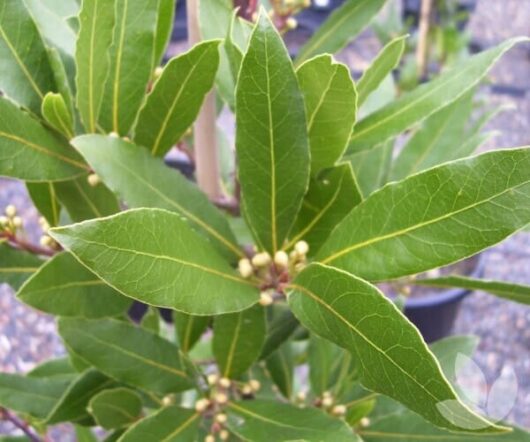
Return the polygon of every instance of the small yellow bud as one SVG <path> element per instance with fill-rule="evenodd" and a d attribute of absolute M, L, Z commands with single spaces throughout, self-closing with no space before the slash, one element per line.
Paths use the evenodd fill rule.
<path fill-rule="evenodd" d="M 43 235 L 40 239 L 40 245 L 44 247 L 48 247 L 52 245 L 53 244 L 53 240 L 50 236 L 46 235 Z"/>
<path fill-rule="evenodd" d="M 159 66 L 154 70 L 153 77 L 155 80 L 159 78 L 162 75 L 163 71 L 163 67 Z"/>
<path fill-rule="evenodd" d="M 241 391 L 243 395 L 247 396 L 252 394 L 253 392 L 252 387 L 251 389 L 250 385 L 247 384 L 243 386 Z"/>
<path fill-rule="evenodd" d="M 336 416 L 343 416 L 345 415 L 347 410 L 345 405 L 335 405 L 332 409 L 332 414 L 334 414 Z"/>
<path fill-rule="evenodd" d="M 277 266 L 281 268 L 285 268 L 287 267 L 289 262 L 289 258 L 286 252 L 284 251 L 277 251 L 274 257 L 274 262 Z"/>
<path fill-rule="evenodd" d="M 220 387 L 228 389 L 231 385 L 231 383 L 230 379 L 226 378 L 221 378 L 219 381 L 219 383 Z"/>
<path fill-rule="evenodd" d="M 201 412 L 205 411 L 210 405 L 210 400 L 206 399 L 207 398 L 203 398 L 196 401 L 195 406 L 196 411 L 200 413 Z"/>
<path fill-rule="evenodd" d="M 290 252 L 289 257 L 292 262 L 294 262 L 298 260 L 300 256 L 296 250 L 294 250 Z"/>
<path fill-rule="evenodd" d="M 252 22 L 256 22 L 258 18 L 258 13 L 256 12 L 254 12 L 251 17 L 252 21 Z"/>
<path fill-rule="evenodd" d="M 119 138 L 119 134 L 118 133 L 113 131 L 114 132 L 112 132 L 108 135 L 113 138 Z"/>
<path fill-rule="evenodd" d="M 299 392 L 296 397 L 296 399 L 300 402 L 304 402 L 307 398 L 307 394 L 304 392 Z"/>
<path fill-rule="evenodd" d="M 309 246 L 307 242 L 305 241 L 299 241 L 294 245 L 295 250 L 298 254 L 303 256 L 307 254 L 309 250 Z"/>
<path fill-rule="evenodd" d="M 301 272 L 305 267 L 305 263 L 300 262 L 300 263 L 295 264 L 294 268 L 296 272 Z"/>
<path fill-rule="evenodd" d="M 205 437 L 204 442 L 215 442 L 215 436 L 210 434 Z"/>
<path fill-rule="evenodd" d="M 7 217 L 12 218 L 17 215 L 17 210 L 15 206 L 11 204 L 5 208 L 5 215 L 6 213 Z"/>
<path fill-rule="evenodd" d="M 124 136 L 122 139 L 127 142 L 130 142 L 131 140 L 128 136 Z"/>
<path fill-rule="evenodd" d="M 228 401 L 228 396 L 224 393 L 217 393 L 215 396 L 215 402 L 217 402 L 219 404 L 226 404 Z"/>
<path fill-rule="evenodd" d="M 297 28 L 298 24 L 297 20 L 295 18 L 291 17 L 289 17 L 286 21 L 286 25 L 287 29 L 292 30 Z"/>
<path fill-rule="evenodd" d="M 223 424 L 227 422 L 227 415 L 223 413 L 221 413 L 216 415 L 215 419 L 218 423 Z"/>
<path fill-rule="evenodd" d="M 230 435 L 229 431 L 228 431 L 225 429 L 224 429 L 220 431 L 219 435 L 220 439 L 224 441 L 229 439 Z"/>
<path fill-rule="evenodd" d="M 216 385 L 219 379 L 219 376 L 216 374 L 211 374 L 207 376 L 207 380 L 209 385 L 211 386 Z"/>
<path fill-rule="evenodd" d="M 366 417 L 363 417 L 359 422 L 362 427 L 368 427 L 370 424 L 370 419 Z"/>
<path fill-rule="evenodd" d="M 272 296 L 268 293 L 266 292 L 262 292 L 261 291 L 260 296 L 259 304 L 265 307 L 270 305 L 273 304 L 274 300 Z"/>
<path fill-rule="evenodd" d="M 248 384 L 253 391 L 255 392 L 259 391 L 261 387 L 261 383 L 257 380 L 253 379 L 251 380 L 250 380 Z"/>
<path fill-rule="evenodd" d="M 333 398 L 331 397 L 323 397 L 322 401 L 322 405 L 327 408 L 332 406 L 333 404 Z"/>
<path fill-rule="evenodd" d="M 17 216 L 15 216 L 12 221 L 15 228 L 21 228 L 23 226 L 23 222 L 21 217 Z"/>
<path fill-rule="evenodd" d="M 252 264 L 256 267 L 264 267 L 270 264 L 271 263 L 271 259 L 270 255 L 266 252 L 255 254 L 252 259 Z"/>
<path fill-rule="evenodd" d="M 327 397 L 331 398 L 332 396 L 331 392 L 329 391 L 324 391 L 322 396 L 325 398 Z"/>
<path fill-rule="evenodd" d="M 253 273 L 253 268 L 249 260 L 245 258 L 239 261 L 238 266 L 239 272 L 243 278 L 249 278 Z"/>
<path fill-rule="evenodd" d="M 89 174 L 87 178 L 88 183 L 91 187 L 95 187 L 102 182 L 97 174 Z"/>
<path fill-rule="evenodd" d="M 0 227 L 6 227 L 8 225 L 9 221 L 9 219 L 5 216 L 0 216 Z"/>
<path fill-rule="evenodd" d="M 162 405 L 165 406 L 169 406 L 173 404 L 174 402 L 174 397 L 171 395 L 167 395 L 163 397 L 162 401 Z"/>
<path fill-rule="evenodd" d="M 303 4 L 302 2 L 304 8 L 307 8 L 311 6 L 311 0 L 303 0 Z"/>

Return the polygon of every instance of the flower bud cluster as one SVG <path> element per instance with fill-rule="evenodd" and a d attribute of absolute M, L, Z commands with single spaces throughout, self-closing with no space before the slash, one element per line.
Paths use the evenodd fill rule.
<path fill-rule="evenodd" d="M 40 217 L 39 220 L 39 224 L 43 232 L 43 234 L 40 238 L 39 242 L 41 246 L 46 247 L 52 248 L 54 249 L 58 247 L 58 245 L 54 239 L 50 236 L 49 237 L 48 232 L 50 228 L 50 226 L 48 222 L 44 217 Z"/>
<path fill-rule="evenodd" d="M 23 228 L 23 221 L 21 217 L 17 215 L 17 208 L 11 204 L 6 207 L 4 213 L 6 214 L 0 217 L 0 231 L 6 231 L 12 234 L 16 233 L 16 231 Z"/>
<path fill-rule="evenodd" d="M 324 409 L 329 413 L 333 415 L 338 417 L 342 417 L 346 415 L 347 411 L 347 407 L 345 405 L 336 403 L 335 399 L 329 391 L 325 391 L 320 398 L 317 398 L 316 405 Z"/>

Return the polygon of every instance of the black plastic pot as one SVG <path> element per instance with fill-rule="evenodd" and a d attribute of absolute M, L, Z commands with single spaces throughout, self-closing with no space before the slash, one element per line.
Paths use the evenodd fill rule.
<path fill-rule="evenodd" d="M 426 342 L 433 342 L 450 335 L 459 309 L 464 298 L 470 294 L 473 290 L 461 289 L 456 288 L 416 298 L 409 298 L 405 305 L 405 314 L 419 329 Z M 484 270 L 484 260 L 482 255 L 479 255 L 475 269 L 469 276 L 473 278 L 479 278 L 483 276 Z"/>

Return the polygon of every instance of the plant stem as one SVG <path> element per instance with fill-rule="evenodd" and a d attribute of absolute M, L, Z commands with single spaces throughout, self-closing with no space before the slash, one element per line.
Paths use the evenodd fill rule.
<path fill-rule="evenodd" d="M 194 147 L 196 167 L 196 176 L 199 187 L 208 195 L 210 199 L 215 200 L 222 196 L 220 184 L 220 178 L 216 136 L 216 105 L 215 92 L 212 90 L 206 97 L 201 110 L 194 125 Z M 198 17 L 198 9 L 199 5 L 198 0 L 187 0 L 187 12 L 188 40 L 190 47 L 201 41 Z"/>
<path fill-rule="evenodd" d="M 9 232 L 0 232 L 0 239 L 6 239 L 9 244 L 10 245 L 15 248 L 29 252 L 36 255 L 47 256 L 51 256 L 56 255 L 57 251 L 49 248 L 45 248 L 31 243 Z"/>
<path fill-rule="evenodd" d="M 418 78 L 422 79 L 425 78 L 427 72 L 428 52 L 429 41 L 428 36 L 429 32 L 432 9 L 433 0 L 421 0 L 421 11 L 419 21 L 419 30 L 418 43 L 416 55 L 417 68 Z"/>
<path fill-rule="evenodd" d="M 0 406 L 0 420 L 4 420 L 13 424 L 17 428 L 21 430 L 27 437 L 29 439 L 34 442 L 42 442 L 41 438 L 33 432 L 30 428 L 29 424 L 26 422 L 21 420 L 13 414 L 4 408 Z"/>

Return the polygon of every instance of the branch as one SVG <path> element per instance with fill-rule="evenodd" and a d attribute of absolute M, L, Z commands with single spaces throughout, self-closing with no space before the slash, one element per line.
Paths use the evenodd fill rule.
<path fill-rule="evenodd" d="M 5 232 L 0 232 L 0 239 L 6 239 L 9 245 L 14 248 L 21 250 L 26 251 L 33 254 L 43 256 L 53 256 L 59 251 L 49 248 L 45 248 L 35 244 L 29 242 L 23 239 L 18 237 L 14 234 L 8 231 L 3 231 Z"/>
<path fill-rule="evenodd" d="M 42 439 L 32 431 L 28 423 L 20 419 L 6 409 L 0 406 L 0 420 L 4 420 L 13 424 L 17 428 L 21 430 L 32 442 L 42 442 Z"/>
<path fill-rule="evenodd" d="M 230 214 L 236 217 L 240 215 L 240 206 L 239 202 L 235 199 L 232 199 L 220 198 L 213 201 L 213 203 L 219 208 L 224 210 Z"/>

